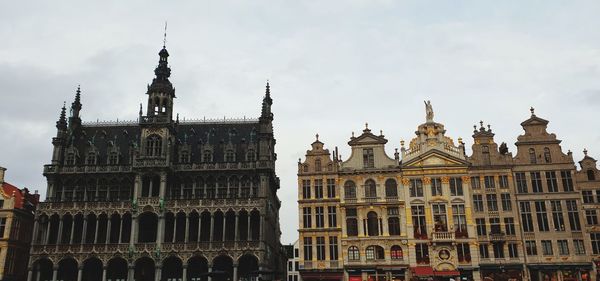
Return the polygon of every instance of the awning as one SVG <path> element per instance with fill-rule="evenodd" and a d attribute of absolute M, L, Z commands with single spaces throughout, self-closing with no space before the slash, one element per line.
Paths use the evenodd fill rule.
<path fill-rule="evenodd" d="M 428 266 L 422 266 L 420 267 L 413 267 L 411 268 L 414 273 L 414 275 L 419 276 L 433 276 L 433 268 Z"/>
<path fill-rule="evenodd" d="M 434 274 L 436 276 L 460 276 L 460 272 L 455 270 L 449 270 L 447 271 L 435 271 Z"/>

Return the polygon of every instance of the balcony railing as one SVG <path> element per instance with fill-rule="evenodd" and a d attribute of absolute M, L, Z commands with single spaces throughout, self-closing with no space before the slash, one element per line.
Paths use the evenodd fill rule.
<path fill-rule="evenodd" d="M 162 252 L 176 251 L 177 252 L 189 252 L 211 250 L 215 251 L 228 250 L 254 250 L 259 249 L 261 245 L 261 241 L 212 241 L 214 242 L 162 243 L 160 247 Z M 130 243 L 108 244 L 99 244 L 61 244 L 39 245 L 31 245 L 32 254 L 72 253 L 89 253 L 93 252 L 100 253 L 114 253 L 118 252 L 125 253 L 129 251 Z M 157 243 L 134 243 L 134 250 L 137 252 L 144 252 L 142 251 L 154 252 L 159 247 Z"/>
<path fill-rule="evenodd" d="M 490 233 L 489 235 L 489 239 L 492 241 L 502 241 L 506 239 L 506 235 L 502 232 L 497 232 L 499 233 Z"/>
<path fill-rule="evenodd" d="M 453 242 L 455 239 L 455 233 L 453 232 L 443 232 L 435 231 L 437 232 L 433 232 L 432 242 Z"/>

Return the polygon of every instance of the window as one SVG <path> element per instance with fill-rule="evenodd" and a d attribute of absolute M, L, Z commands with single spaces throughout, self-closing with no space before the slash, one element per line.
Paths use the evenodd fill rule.
<path fill-rule="evenodd" d="M 327 179 L 327 197 L 330 198 L 334 198 L 336 197 L 336 193 L 335 188 L 336 187 L 335 183 L 335 179 Z"/>
<path fill-rule="evenodd" d="M 587 177 L 589 181 L 595 181 L 595 174 L 593 170 L 590 169 L 586 171 Z"/>
<path fill-rule="evenodd" d="M 494 176 L 484 176 L 484 185 L 487 190 L 487 188 L 491 189 L 495 188 L 495 185 Z"/>
<path fill-rule="evenodd" d="M 423 189 L 422 180 L 420 179 L 411 179 L 410 182 L 410 197 L 422 197 L 423 195 Z"/>
<path fill-rule="evenodd" d="M 208 162 L 212 162 L 212 151 L 210 150 L 205 150 L 203 153 L 203 162 L 208 163 Z"/>
<path fill-rule="evenodd" d="M 562 256 L 569 255 L 568 241 L 566 240 L 557 240 L 558 249 L 559 253 L 559 255 L 564 255 Z"/>
<path fill-rule="evenodd" d="M 510 258 L 517 258 L 519 257 L 518 250 L 518 244 L 514 243 L 510 243 L 506 245 L 508 246 L 509 259 Z"/>
<path fill-rule="evenodd" d="M 535 201 L 535 206 L 536 214 L 538 225 L 538 230 L 541 231 L 549 231 L 549 224 L 547 216 L 546 209 L 545 201 Z"/>
<path fill-rule="evenodd" d="M 532 192 L 537 193 L 542 193 L 543 191 L 542 185 L 541 176 L 540 172 L 531 172 L 530 175 L 531 176 Z"/>
<path fill-rule="evenodd" d="M 355 208 L 347 208 L 346 211 L 346 217 L 347 215 L 346 224 L 346 231 L 348 236 L 356 236 L 358 235 L 358 231 L 357 218 L 356 219 L 357 213 Z"/>
<path fill-rule="evenodd" d="M 551 201 L 552 214 L 554 229 L 556 231 L 565 231 L 564 218 L 562 211 L 562 208 L 561 201 L 557 200 L 552 200 L 554 201 Z"/>
<path fill-rule="evenodd" d="M 596 255 L 600 254 L 600 233 L 590 233 L 590 238 L 592 246 L 592 251 L 594 255 Z"/>
<path fill-rule="evenodd" d="M 549 255 L 553 255 L 552 242 L 551 240 L 541 240 L 542 250 L 542 254 L 547 256 Z"/>
<path fill-rule="evenodd" d="M 482 195 L 478 194 L 474 194 L 476 195 L 473 195 L 473 199 L 474 211 L 477 212 L 483 212 L 484 207 L 483 206 L 483 200 Z"/>
<path fill-rule="evenodd" d="M 575 200 L 566 200 L 567 209 L 570 226 L 571 231 L 581 231 L 581 227 L 579 218 L 577 205 Z"/>
<path fill-rule="evenodd" d="M 393 245 L 395 246 L 392 246 L 390 251 L 391 259 L 394 260 L 402 260 L 403 258 L 403 252 L 401 247 L 397 245 Z"/>
<path fill-rule="evenodd" d="M 535 164 L 537 163 L 537 159 L 536 155 L 535 150 L 534 148 L 530 148 L 529 150 L 529 154 L 530 162 L 531 164 Z"/>
<path fill-rule="evenodd" d="M 502 206 L 502 210 L 505 211 L 512 211 L 512 204 L 511 200 L 510 195 L 509 193 L 502 193 L 501 196 Z"/>
<path fill-rule="evenodd" d="M 424 243 L 416 243 L 415 248 L 417 264 L 429 264 L 430 260 L 429 259 L 429 254 L 428 245 Z"/>
<path fill-rule="evenodd" d="M 312 237 L 304 237 L 304 260 L 307 261 L 311 261 L 312 259 Z"/>
<path fill-rule="evenodd" d="M 3 217 L 5 218 L 0 218 L 0 238 L 5 238 L 5 232 L 7 220 L 7 218 Z"/>
<path fill-rule="evenodd" d="M 246 160 L 249 162 L 254 162 L 255 160 L 255 154 L 254 150 L 250 149 L 246 152 Z"/>
<path fill-rule="evenodd" d="M 515 173 L 515 177 L 517 189 L 518 193 L 528 193 L 528 189 L 527 184 L 525 173 L 521 172 L 517 173 Z"/>
<path fill-rule="evenodd" d="M 596 191 L 596 201 L 600 203 L 600 190 L 596 190 L 595 193 Z"/>
<path fill-rule="evenodd" d="M 481 188 L 480 183 L 480 177 L 478 176 L 473 176 L 475 177 L 471 177 L 471 188 L 474 189 L 479 189 Z"/>
<path fill-rule="evenodd" d="M 478 245 L 480 246 L 479 247 L 480 257 L 484 259 L 489 259 L 489 253 L 488 244 L 486 243 L 482 243 Z"/>
<path fill-rule="evenodd" d="M 585 210 L 586 222 L 589 225 L 598 225 L 598 221 L 597 212 L 596 210 Z"/>
<path fill-rule="evenodd" d="M 487 194 L 486 197 L 488 211 L 498 211 L 497 196 L 496 194 Z"/>
<path fill-rule="evenodd" d="M 389 235 L 400 235 L 401 230 L 400 229 L 400 221 L 398 217 L 397 216 L 393 216 L 388 218 L 388 223 Z"/>
<path fill-rule="evenodd" d="M 468 243 L 458 243 L 457 246 L 457 254 L 459 263 L 467 262 L 471 262 L 470 248 Z"/>
<path fill-rule="evenodd" d="M 479 236 L 483 236 L 487 235 L 487 230 L 485 220 L 484 218 L 478 218 L 476 219 L 477 235 Z"/>
<path fill-rule="evenodd" d="M 504 218 L 505 232 L 506 235 L 515 235 L 516 233 L 515 227 L 514 218 Z"/>
<path fill-rule="evenodd" d="M 316 237 L 316 256 L 317 260 L 325 260 L 325 237 Z"/>
<path fill-rule="evenodd" d="M 499 176 L 499 187 L 502 188 L 509 188 L 509 183 L 508 176 L 506 175 L 503 175 Z"/>
<path fill-rule="evenodd" d="M 501 232 L 500 222 L 500 218 L 489 218 L 490 228 L 490 234 L 500 234 Z"/>
<path fill-rule="evenodd" d="M 235 160 L 235 154 L 233 150 L 227 150 L 225 154 L 225 162 L 234 162 Z"/>
<path fill-rule="evenodd" d="M 442 196 L 442 189 L 441 180 L 438 178 L 435 178 L 431 179 L 431 192 L 432 196 Z"/>
<path fill-rule="evenodd" d="M 352 181 L 347 181 L 344 185 L 344 194 L 345 198 L 356 198 L 356 186 L 354 182 Z"/>
<path fill-rule="evenodd" d="M 334 236 L 330 236 L 329 239 L 329 254 L 330 258 L 328 258 L 332 261 L 338 260 L 338 237 Z"/>
<path fill-rule="evenodd" d="M 379 236 L 379 221 L 377 213 L 376 213 L 372 211 L 367 214 L 367 231 L 369 236 Z"/>
<path fill-rule="evenodd" d="M 316 226 L 317 228 L 321 228 L 324 227 L 324 207 L 315 207 L 315 216 Z"/>
<path fill-rule="evenodd" d="M 532 217 L 531 210 L 530 202 L 520 202 L 521 221 L 524 233 L 525 232 L 533 232 L 534 230 L 533 221 Z"/>
<path fill-rule="evenodd" d="M 452 205 L 452 209 L 453 219 L 454 224 L 455 236 L 458 238 L 463 238 L 468 237 L 468 234 L 466 221 L 465 208 L 463 204 L 454 204 L 456 205 Z"/>
<path fill-rule="evenodd" d="M 494 242 L 493 244 L 492 242 L 492 247 L 494 255 L 494 258 L 504 258 L 504 243 L 502 242 Z"/>
<path fill-rule="evenodd" d="M 564 191 L 573 191 L 573 181 L 571 176 L 571 172 L 567 170 L 568 171 L 561 171 L 561 177 Z"/>
<path fill-rule="evenodd" d="M 336 206 L 329 206 L 327 207 L 328 215 L 328 227 L 337 227 L 337 213 Z"/>
<path fill-rule="evenodd" d="M 574 250 L 575 248 L 575 254 L 578 255 L 585 255 L 585 249 L 583 240 L 578 239 L 574 239 L 576 240 L 573 240 Z"/>
<path fill-rule="evenodd" d="M 316 159 L 315 162 L 315 171 L 317 172 L 321 172 L 322 170 L 322 164 L 320 159 Z"/>
<path fill-rule="evenodd" d="M 376 182 L 371 179 L 370 179 L 365 182 L 364 191 L 365 189 L 365 198 L 375 198 L 377 197 Z"/>
<path fill-rule="evenodd" d="M 299 257 L 299 249 L 295 248 L 297 249 L 294 249 L 294 257 L 297 258 Z M 297 265 L 296 268 L 298 268 Z"/>
<path fill-rule="evenodd" d="M 450 178 L 450 183 L 449 181 L 451 197 L 452 196 L 463 196 L 463 194 L 462 179 L 457 177 L 456 177 L 454 178 Z"/>
<path fill-rule="evenodd" d="M 432 204 L 433 218 L 433 219 L 435 226 L 435 231 L 441 231 L 443 232 L 448 231 L 447 222 L 446 209 L 444 204 Z"/>
<path fill-rule="evenodd" d="M 487 146 L 482 146 L 482 152 L 483 164 L 485 165 L 489 165 L 491 164 L 490 157 L 489 146 L 485 145 Z"/>
<path fill-rule="evenodd" d="M 66 157 L 65 162 L 66 165 L 71 166 L 75 165 L 75 153 L 73 152 L 69 152 Z"/>
<path fill-rule="evenodd" d="M 348 248 L 348 259 L 351 260 L 360 260 L 360 254 L 359 250 L 356 246 L 352 246 Z"/>
<path fill-rule="evenodd" d="M 150 135 L 146 140 L 146 155 L 148 156 L 152 156 L 156 157 L 161 156 L 162 152 L 162 139 L 157 135 Z"/>
<path fill-rule="evenodd" d="M 184 150 L 185 151 L 181 151 L 179 156 L 180 156 L 179 158 L 179 162 L 182 163 L 188 163 L 189 161 L 189 152 Z"/>
<path fill-rule="evenodd" d="M 314 183 L 315 197 L 317 199 L 322 199 L 323 197 L 323 180 L 321 179 L 316 179 L 315 181 L 314 179 Z"/>
<path fill-rule="evenodd" d="M 367 261 L 368 260 L 372 260 L 377 259 L 377 260 L 384 259 L 384 251 L 382 247 L 378 246 L 368 246 L 365 253 Z"/>
<path fill-rule="evenodd" d="M 387 198 L 396 197 L 398 196 L 397 186 L 397 182 L 393 179 L 387 179 L 385 183 L 385 193 Z"/>
<path fill-rule="evenodd" d="M 412 222 L 413 220 L 414 230 L 414 237 L 417 239 L 426 239 L 427 237 L 427 229 L 425 215 L 425 210 L 424 206 L 420 205 L 416 206 L 411 206 Z"/>
<path fill-rule="evenodd" d="M 363 162 L 364 168 L 374 168 L 374 158 L 373 149 L 371 148 L 367 148 L 363 149 Z"/>
<path fill-rule="evenodd" d="M 544 150 L 544 157 L 545 163 L 552 163 L 552 160 L 550 150 L 548 147 L 545 147 Z"/>
<path fill-rule="evenodd" d="M 310 199 L 311 197 L 311 191 L 310 180 L 302 180 L 303 190 L 303 199 Z"/>
<path fill-rule="evenodd" d="M 546 181 L 547 179 L 548 192 L 558 192 L 558 184 L 555 171 L 547 171 L 546 173 L 545 171 Z"/>
<path fill-rule="evenodd" d="M 88 153 L 86 161 L 86 164 L 89 165 L 95 165 L 96 163 L 96 153 L 92 151 Z"/>
<path fill-rule="evenodd" d="M 526 241 L 525 242 L 526 254 L 529 256 L 533 256 L 537 255 L 537 248 L 536 241 L 534 240 L 528 240 Z"/>
<path fill-rule="evenodd" d="M 312 223 L 311 208 L 309 207 L 303 207 L 303 227 L 306 228 L 310 228 L 312 227 Z"/>
<path fill-rule="evenodd" d="M 583 203 L 594 203 L 594 199 L 593 192 L 590 190 L 583 190 L 582 193 Z"/>

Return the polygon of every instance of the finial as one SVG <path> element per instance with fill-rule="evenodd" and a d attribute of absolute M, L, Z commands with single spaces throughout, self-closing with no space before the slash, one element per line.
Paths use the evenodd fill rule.
<path fill-rule="evenodd" d="M 460 137 L 458 138 L 458 142 L 461 146 L 463 144 L 463 140 L 462 137 Z"/>
<path fill-rule="evenodd" d="M 142 103 L 140 103 L 139 110 L 139 114 L 140 116 L 143 115 L 142 107 Z"/>
<path fill-rule="evenodd" d="M 475 133 L 477 130 L 477 126 L 475 125 L 473 125 L 474 131 Z"/>
<path fill-rule="evenodd" d="M 266 89 L 266 95 L 269 96 L 270 94 L 270 83 L 268 79 L 267 78 Z"/>
<path fill-rule="evenodd" d="M 532 116 L 535 116 L 534 110 L 535 111 L 534 107 L 530 107 L 530 111 Z"/>
<path fill-rule="evenodd" d="M 487 125 L 488 131 L 491 131 L 491 125 L 489 124 Z"/>
<path fill-rule="evenodd" d="M 316 137 L 316 141 L 319 141 L 319 135 L 317 132 Z"/>
<path fill-rule="evenodd" d="M 583 152 L 586 157 L 588 155 L 588 151 L 585 147 L 583 151 Z"/>
<path fill-rule="evenodd" d="M 382 136 L 383 135 L 383 131 L 381 129 L 380 131 L 380 135 Z"/>
<path fill-rule="evenodd" d="M 355 133 L 353 131 L 352 133 L 352 138 L 356 137 L 355 136 Z"/>
<path fill-rule="evenodd" d="M 483 123 L 484 123 L 481 119 L 480 121 L 479 124 L 480 122 L 480 127 L 483 127 Z"/>
<path fill-rule="evenodd" d="M 176 122 L 179 123 L 179 113 L 177 113 L 176 116 Z"/>
<path fill-rule="evenodd" d="M 166 43 L 167 31 L 167 21 L 165 21 L 164 33 L 163 44 L 163 49 L 167 48 L 166 47 Z"/>
<path fill-rule="evenodd" d="M 365 129 L 370 129 L 368 127 L 368 123 L 366 121 L 365 125 Z"/>

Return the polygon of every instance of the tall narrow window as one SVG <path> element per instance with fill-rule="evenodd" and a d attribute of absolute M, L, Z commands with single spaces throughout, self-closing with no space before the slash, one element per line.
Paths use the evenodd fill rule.
<path fill-rule="evenodd" d="M 571 176 L 571 172 L 567 170 L 563 171 L 561 171 L 561 177 L 564 191 L 573 191 L 573 181 Z"/>
<path fill-rule="evenodd" d="M 434 178 L 432 179 L 431 180 L 431 190 L 432 196 L 442 196 L 442 187 L 440 178 Z"/>
<path fill-rule="evenodd" d="M 315 179 L 314 182 L 315 198 L 318 199 L 322 199 L 323 197 L 323 180 L 321 179 Z"/>
<path fill-rule="evenodd" d="M 541 240 L 542 250 L 542 254 L 548 256 L 554 255 L 553 254 L 552 241 L 550 240 Z"/>
<path fill-rule="evenodd" d="M 316 237 L 316 256 L 317 260 L 325 260 L 325 237 Z"/>
<path fill-rule="evenodd" d="M 593 210 L 585 210 L 585 214 L 586 220 L 587 225 L 598 225 L 598 221 L 597 212 L 594 208 Z"/>
<path fill-rule="evenodd" d="M 535 201 L 536 216 L 537 218 L 538 226 L 538 230 L 541 231 L 546 232 L 544 231 L 549 231 L 549 224 L 547 216 L 545 201 Z"/>
<path fill-rule="evenodd" d="M 570 229 L 573 231 L 581 231 L 581 226 L 579 218 L 578 209 L 577 204 L 575 200 L 568 200 L 566 201 L 568 216 L 569 217 Z"/>
<path fill-rule="evenodd" d="M 255 158 L 255 154 L 254 150 L 250 149 L 246 152 L 246 160 L 249 162 L 254 162 L 256 157 Z"/>
<path fill-rule="evenodd" d="M 65 159 L 65 165 L 70 166 L 76 165 L 75 164 L 75 153 L 73 152 L 68 152 Z"/>
<path fill-rule="evenodd" d="M 348 248 L 348 259 L 353 261 L 360 260 L 360 254 L 359 250 L 356 246 L 352 246 Z"/>
<path fill-rule="evenodd" d="M 509 187 L 509 180 L 507 175 L 500 175 L 499 178 L 499 187 L 504 189 Z"/>
<path fill-rule="evenodd" d="M 212 151 L 210 150 L 205 150 L 203 153 L 203 162 L 208 163 L 208 162 L 212 162 Z"/>
<path fill-rule="evenodd" d="M 546 163 L 552 163 L 552 160 L 550 150 L 548 147 L 545 147 L 544 150 L 544 159 Z"/>
<path fill-rule="evenodd" d="M 475 212 L 483 212 L 484 208 L 482 195 L 480 194 L 475 194 L 471 197 L 473 197 L 473 201 L 474 209 Z"/>
<path fill-rule="evenodd" d="M 547 182 L 548 192 L 558 192 L 558 184 L 555 171 L 546 171 L 545 174 Z"/>
<path fill-rule="evenodd" d="M 452 205 L 452 211 L 455 234 L 456 238 L 463 238 L 468 237 L 465 208 L 463 204 L 454 204 L 456 205 Z"/>
<path fill-rule="evenodd" d="M 483 164 L 486 165 L 490 165 L 491 163 L 490 159 L 490 155 L 489 146 L 485 145 L 483 146 L 482 147 L 482 156 Z"/>
<path fill-rule="evenodd" d="M 514 218 L 504 218 L 505 232 L 506 235 L 511 235 L 511 236 L 516 234 Z"/>
<path fill-rule="evenodd" d="M 594 255 L 596 255 L 600 254 L 600 233 L 590 233 L 590 238 L 592 246 L 592 251 Z"/>
<path fill-rule="evenodd" d="M 541 174 L 540 172 L 531 172 L 530 174 L 531 178 L 532 190 L 534 193 L 542 193 L 543 191 L 542 185 Z"/>
<path fill-rule="evenodd" d="M 336 192 L 335 187 L 336 187 L 335 183 L 335 179 L 327 179 L 327 197 L 330 198 L 335 198 L 336 196 Z"/>
<path fill-rule="evenodd" d="M 534 240 L 527 240 L 526 242 L 525 240 L 526 254 L 529 256 L 533 256 L 537 255 L 537 248 L 536 241 Z"/>
<path fill-rule="evenodd" d="M 374 168 L 374 156 L 373 149 L 371 148 L 367 148 L 363 149 L 363 162 L 364 168 Z"/>
<path fill-rule="evenodd" d="M 487 235 L 487 230 L 486 223 L 484 218 L 477 218 L 476 221 L 477 236 L 483 236 Z"/>
<path fill-rule="evenodd" d="M 430 262 L 428 244 L 424 243 L 416 243 L 415 248 L 416 258 L 417 264 L 429 264 Z"/>
<path fill-rule="evenodd" d="M 484 184 L 486 189 L 491 189 L 495 188 L 495 181 L 494 176 L 484 176 Z"/>
<path fill-rule="evenodd" d="M 425 209 L 423 205 L 418 205 L 416 206 L 411 206 L 412 222 L 413 220 L 414 230 L 414 235 L 415 239 L 426 239 L 427 237 L 427 228 L 425 214 Z"/>
<path fill-rule="evenodd" d="M 502 242 L 493 242 L 492 245 L 494 256 L 494 258 L 504 258 L 504 243 Z"/>
<path fill-rule="evenodd" d="M 447 224 L 447 220 L 446 209 L 444 204 L 433 204 L 432 206 L 434 225 L 435 223 L 435 231 L 448 231 Z"/>
<path fill-rule="evenodd" d="M 394 179 L 387 179 L 385 183 L 385 190 L 386 198 L 394 198 L 398 196 L 397 183 Z"/>
<path fill-rule="evenodd" d="M 303 195 L 303 199 L 310 199 L 311 197 L 311 189 L 310 180 L 302 180 L 303 192 L 302 197 Z"/>
<path fill-rule="evenodd" d="M 480 181 L 480 177 L 478 176 L 474 176 L 472 177 L 471 178 L 471 188 L 474 189 L 479 189 L 481 188 Z"/>
<path fill-rule="evenodd" d="M 315 215 L 316 227 L 319 228 L 323 228 L 324 226 L 324 207 L 320 206 L 321 207 L 315 207 Z"/>
<path fill-rule="evenodd" d="M 227 150 L 225 154 L 225 162 L 235 162 L 235 154 L 233 150 Z"/>
<path fill-rule="evenodd" d="M 313 254 L 312 253 L 312 237 L 304 237 L 304 260 L 307 261 L 311 261 L 312 259 Z"/>
<path fill-rule="evenodd" d="M 449 184 L 450 186 L 450 190 L 451 196 L 463 196 L 463 192 L 462 179 L 458 177 L 452 177 L 454 178 L 450 178 Z"/>
<path fill-rule="evenodd" d="M 303 227 L 306 228 L 311 228 L 312 226 L 312 219 L 311 208 L 309 207 L 303 207 Z"/>
<path fill-rule="evenodd" d="M 400 235 L 401 233 L 400 227 L 399 212 L 397 207 L 390 207 L 387 209 L 388 215 L 388 223 L 389 235 Z"/>
<path fill-rule="evenodd" d="M 576 256 L 577 255 L 585 255 L 586 252 L 585 249 L 583 240 L 579 239 L 574 239 L 573 242 L 574 247 Z"/>
<path fill-rule="evenodd" d="M 336 206 L 329 206 L 327 207 L 328 213 L 328 227 L 337 227 L 337 213 Z"/>
<path fill-rule="evenodd" d="M 594 181 L 595 179 L 595 174 L 593 170 L 591 169 L 590 169 L 586 171 L 588 180 L 590 181 Z"/>
<path fill-rule="evenodd" d="M 527 181 L 526 178 L 525 173 L 521 172 L 517 172 L 519 173 L 515 173 L 515 178 L 517 190 L 518 193 L 528 193 Z"/>
<path fill-rule="evenodd" d="M 487 194 L 486 197 L 488 211 L 498 211 L 497 196 L 496 194 Z"/>
<path fill-rule="evenodd" d="M 339 256 L 338 253 L 338 237 L 334 236 L 330 236 L 329 239 L 329 256 L 330 256 L 329 260 L 333 261 L 338 260 Z"/>
<path fill-rule="evenodd" d="M 379 234 L 379 220 L 377 215 L 378 214 L 372 211 L 367 214 L 367 227 L 368 235 L 371 236 L 378 236 Z"/>
<path fill-rule="evenodd" d="M 483 259 L 489 259 L 489 248 L 487 243 L 480 243 L 479 245 L 480 257 Z"/>
<path fill-rule="evenodd" d="M 366 181 L 364 186 L 365 194 L 364 193 L 365 198 L 376 198 L 377 196 L 377 189 L 375 181 L 374 181 L 371 179 L 370 179 Z"/>
<path fill-rule="evenodd" d="M 520 206 L 521 216 L 521 221 L 524 233 L 525 232 L 532 232 L 534 231 L 533 220 L 531 212 L 531 209 L 530 202 L 519 202 Z"/>
<path fill-rule="evenodd" d="M 410 196 L 413 197 L 423 197 L 423 187 L 422 180 L 420 179 L 411 179 L 410 182 Z"/>
<path fill-rule="evenodd" d="M 564 231 L 565 229 L 564 219 L 562 207 L 561 202 L 560 200 L 555 200 L 551 201 L 551 206 L 552 216 L 554 228 L 555 231 Z"/>
<path fill-rule="evenodd" d="M 358 236 L 357 212 L 358 211 L 354 208 L 347 208 L 346 211 L 346 230 L 347 236 L 352 237 Z"/>
<path fill-rule="evenodd" d="M 535 164 L 537 163 L 537 159 L 535 150 L 534 148 L 530 148 L 529 151 L 529 159 L 531 164 Z"/>
<path fill-rule="evenodd" d="M 322 166 L 321 161 L 320 159 L 316 159 L 315 162 L 315 171 L 317 172 L 321 172 L 322 170 Z"/>
<path fill-rule="evenodd" d="M 148 156 L 152 156 L 156 157 L 161 156 L 162 152 L 162 139 L 157 135 L 150 135 L 146 140 L 146 155 Z"/>
<path fill-rule="evenodd" d="M 352 199 L 356 198 L 356 186 L 354 182 L 352 181 L 346 181 L 344 185 L 344 197 L 347 199 Z"/>
<path fill-rule="evenodd" d="M 519 257 L 518 250 L 518 244 L 514 243 L 510 243 L 507 245 L 508 247 L 509 258 L 517 258 Z"/>
<path fill-rule="evenodd" d="M 95 165 L 96 163 L 96 153 L 92 151 L 90 151 L 87 156 L 86 163 L 88 165 Z"/>
<path fill-rule="evenodd" d="M 489 218 L 490 228 L 490 234 L 500 234 L 501 232 L 500 219 L 498 218 Z"/>
<path fill-rule="evenodd" d="M 471 262 L 471 260 L 470 247 L 468 243 L 458 243 L 456 244 L 457 250 L 457 255 L 459 264 L 460 263 L 466 263 Z"/>
<path fill-rule="evenodd" d="M 502 210 L 505 211 L 512 211 L 512 204 L 511 200 L 510 193 L 502 193 L 501 196 L 502 206 Z"/>

